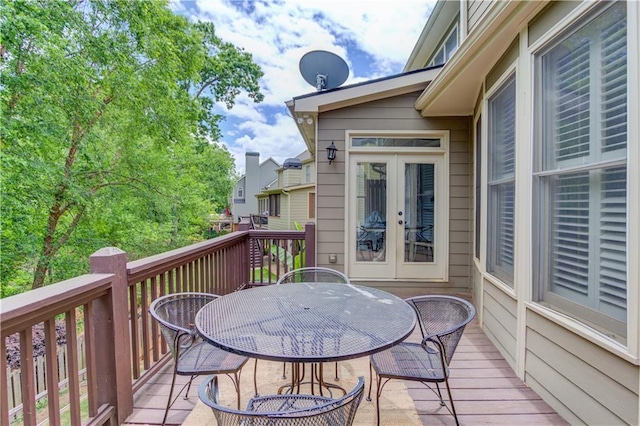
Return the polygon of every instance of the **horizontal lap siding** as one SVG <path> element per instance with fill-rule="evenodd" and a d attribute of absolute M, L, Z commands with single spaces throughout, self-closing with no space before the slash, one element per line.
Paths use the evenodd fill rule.
<path fill-rule="evenodd" d="M 490 282 L 485 280 L 483 287 L 483 328 L 485 332 L 499 350 L 510 365 L 515 369 L 516 339 L 516 301 L 510 297 Z"/>
<path fill-rule="evenodd" d="M 440 130 L 448 130 L 450 134 L 449 160 L 450 164 L 450 247 L 449 283 L 429 284 L 429 288 L 454 292 L 466 293 L 470 292 L 471 208 L 471 156 L 469 144 L 469 121 L 468 117 L 440 118 L 423 118 L 413 106 L 420 92 L 367 103 L 320 114 L 318 122 L 317 211 L 317 264 L 344 270 L 345 186 L 345 130 L 411 131 Z M 323 152 L 332 141 L 338 149 L 337 159 L 329 165 Z M 337 253 L 337 264 L 328 264 L 328 254 Z M 424 287 L 424 283 L 417 283 L 412 285 Z"/>
<path fill-rule="evenodd" d="M 589 424 L 625 424 L 638 425 L 638 395 L 640 371 L 638 367 L 631 364 L 543 317 L 529 310 L 527 318 L 526 382 L 572 424 L 583 422 Z"/>
<path fill-rule="evenodd" d="M 492 5 L 493 1 L 483 0 L 475 0 L 473 1 L 468 1 L 467 4 L 468 17 L 467 20 L 468 31 L 471 31 L 474 26 L 479 22 L 482 16 Z"/>

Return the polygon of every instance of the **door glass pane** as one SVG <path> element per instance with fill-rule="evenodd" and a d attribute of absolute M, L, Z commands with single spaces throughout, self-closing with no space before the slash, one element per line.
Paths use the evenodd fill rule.
<path fill-rule="evenodd" d="M 356 249 L 355 257 L 357 262 L 382 262 L 386 260 L 386 220 L 387 214 L 386 210 L 387 202 L 387 165 L 383 163 L 358 162 L 356 168 Z"/>
<path fill-rule="evenodd" d="M 404 231 L 405 239 L 404 262 L 434 262 L 434 209 L 435 203 L 434 180 L 434 164 L 405 164 L 405 191 L 404 222 L 405 226 Z"/>

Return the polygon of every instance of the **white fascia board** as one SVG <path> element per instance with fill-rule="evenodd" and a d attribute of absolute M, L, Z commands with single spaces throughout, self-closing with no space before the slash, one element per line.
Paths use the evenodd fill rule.
<path fill-rule="evenodd" d="M 522 29 L 533 17 L 550 2 L 545 1 L 504 1 L 494 2 L 484 18 L 473 30 L 437 76 L 416 101 L 415 108 L 421 112 L 423 116 L 465 116 L 472 115 L 476 100 L 484 78 L 489 72 Z"/>
<path fill-rule="evenodd" d="M 333 90 L 296 98 L 287 103 L 295 118 L 302 113 L 313 115 L 323 112 L 339 109 L 372 101 L 422 90 L 431 82 L 442 68 L 438 67 L 382 79 L 353 85 Z"/>

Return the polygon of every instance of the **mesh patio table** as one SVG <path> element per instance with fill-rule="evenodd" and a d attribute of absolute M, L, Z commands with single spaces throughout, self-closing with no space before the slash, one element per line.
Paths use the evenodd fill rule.
<path fill-rule="evenodd" d="M 373 288 L 350 284 L 328 283 L 295 283 L 252 288 L 225 295 L 204 306 L 196 316 L 195 325 L 198 331 L 207 342 L 227 351 L 264 360 L 314 364 L 359 358 L 389 348 L 409 336 L 415 327 L 416 319 L 413 309 L 403 300 L 389 293 Z"/>

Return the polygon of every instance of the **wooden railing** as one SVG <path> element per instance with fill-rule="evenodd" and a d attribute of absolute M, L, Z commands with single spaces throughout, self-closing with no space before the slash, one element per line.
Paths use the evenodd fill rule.
<path fill-rule="evenodd" d="M 315 225 L 307 224 L 304 231 L 281 231 L 249 230 L 248 224 L 240 223 L 239 231 L 179 249 L 131 262 L 126 262 L 126 253 L 116 248 L 103 248 L 90 257 L 90 274 L 0 300 L 0 351 L 0 383 L 6 386 L 8 373 L 6 357 L 6 338 L 17 333 L 20 337 L 20 357 L 22 408 L 22 424 L 35 425 L 48 418 L 49 424 L 54 426 L 62 423 L 96 425 L 123 422 L 133 410 L 133 396 L 170 358 L 158 327 L 148 313 L 149 304 L 159 296 L 175 292 L 192 291 L 213 293 L 222 295 L 251 286 L 273 283 L 282 274 L 296 265 L 315 266 Z M 86 362 L 86 383 L 80 383 L 79 357 L 68 357 L 68 392 L 61 403 L 55 356 L 57 349 L 55 321 L 59 316 L 65 318 L 67 353 L 78 354 L 77 331 L 79 324 L 84 328 L 85 342 L 84 358 Z M 33 326 L 44 322 L 47 411 L 43 414 L 37 408 L 34 365 L 32 347 Z M 7 391 L 0 393 L 0 423 L 10 425 Z M 62 405 L 68 406 L 69 419 L 60 417 Z M 81 391 L 81 385 L 86 386 L 86 392 Z"/>

